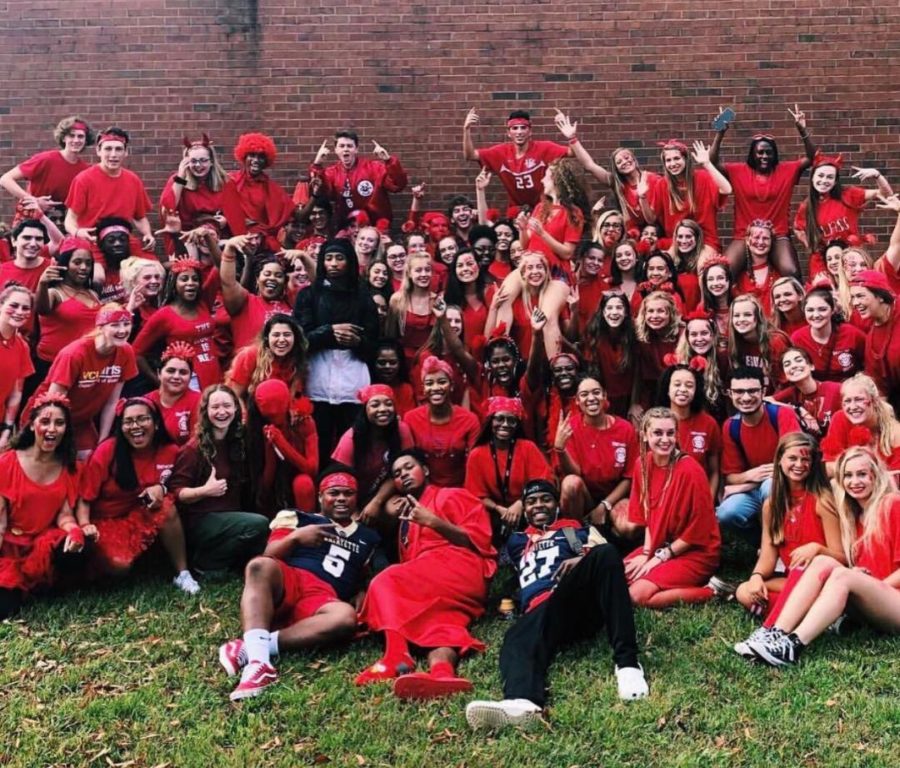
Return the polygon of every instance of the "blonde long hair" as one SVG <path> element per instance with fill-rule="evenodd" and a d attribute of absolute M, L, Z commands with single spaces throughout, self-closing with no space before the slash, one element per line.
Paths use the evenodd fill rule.
<path fill-rule="evenodd" d="M 426 251 L 413 254 L 408 254 L 405 267 L 401 288 L 390 296 L 388 315 L 386 323 L 386 336 L 401 336 L 405 333 L 406 316 L 411 304 L 411 298 L 415 288 L 412 278 L 412 266 L 415 261 L 427 261 L 430 265 L 433 259 Z"/>
<path fill-rule="evenodd" d="M 857 387 L 863 391 L 870 400 L 871 407 L 875 415 L 875 439 L 878 452 L 884 457 L 890 456 L 894 449 L 892 438 L 893 427 L 896 421 L 893 407 L 882 397 L 874 380 L 865 373 L 858 373 L 841 383 L 840 393 L 843 400 L 848 390 L 853 387 Z"/>
<path fill-rule="evenodd" d="M 680 360 L 688 361 L 698 354 L 692 349 L 688 340 L 688 329 L 690 322 L 706 322 L 711 329 L 712 341 L 710 348 L 703 357 L 706 361 L 707 365 L 702 375 L 704 383 L 704 394 L 710 406 L 715 406 L 719 403 L 724 386 L 719 369 L 717 353 L 719 341 L 718 326 L 714 318 L 701 318 L 693 317 L 686 320 L 681 331 L 676 349 L 676 354 Z"/>
<path fill-rule="evenodd" d="M 841 531 L 841 542 L 849 566 L 854 566 L 855 556 L 865 542 L 882 540 L 888 529 L 888 520 L 893 504 L 900 500 L 896 485 L 880 459 L 869 447 L 855 446 L 843 452 L 838 458 L 835 471 L 835 496 Z M 843 485 L 844 475 L 848 463 L 858 458 L 866 458 L 875 477 L 875 482 L 872 493 L 865 503 L 861 504 L 847 493 Z M 862 535 L 857 539 L 857 521 L 862 523 Z"/>
<path fill-rule="evenodd" d="M 667 327 L 661 330 L 660 334 L 665 341 L 673 341 L 677 340 L 681 327 L 681 319 L 672 294 L 665 291 L 654 291 L 643 298 L 635 323 L 635 333 L 639 342 L 646 343 L 650 341 L 650 330 L 646 322 L 646 307 L 650 301 L 659 300 L 666 303 L 669 311 L 669 323 Z"/>
<path fill-rule="evenodd" d="M 671 409 L 664 407 L 653 407 L 644 412 L 640 422 L 639 429 L 640 456 L 639 465 L 642 483 L 641 496 L 639 500 L 645 520 L 649 521 L 651 511 L 649 507 L 650 494 L 649 479 L 649 465 L 653 460 L 650 454 L 648 442 L 646 436 L 651 421 L 658 419 L 670 419 L 675 425 L 677 430 L 678 422 L 677 418 Z M 672 470 L 676 462 L 685 455 L 678 446 L 677 441 L 669 462 L 669 472 L 660 496 L 662 498 L 671 483 L 674 474 Z"/>

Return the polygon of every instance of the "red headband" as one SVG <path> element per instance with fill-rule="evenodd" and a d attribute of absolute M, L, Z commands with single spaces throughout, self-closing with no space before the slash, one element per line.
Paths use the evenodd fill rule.
<path fill-rule="evenodd" d="M 674 294 L 674 286 L 669 280 L 659 284 L 654 284 L 649 281 L 644 281 L 637 286 L 639 291 L 643 293 L 662 292 L 672 294 Z"/>
<path fill-rule="evenodd" d="M 66 396 L 56 393 L 45 392 L 35 398 L 31 411 L 35 411 L 46 406 L 50 405 L 62 407 L 68 409 L 72 408 L 70 401 Z"/>
<path fill-rule="evenodd" d="M 125 321 L 131 322 L 133 318 L 131 312 L 123 308 L 117 308 L 115 309 L 103 309 L 96 315 L 95 324 L 98 327 L 113 323 Z"/>
<path fill-rule="evenodd" d="M 840 153 L 834 156 L 825 155 L 821 150 L 817 150 L 813 159 L 812 168 L 814 169 L 824 165 L 832 165 L 838 170 L 842 169 L 843 159 Z"/>
<path fill-rule="evenodd" d="M 561 358 L 569 358 L 576 366 L 580 366 L 580 359 L 575 353 L 571 352 L 567 352 L 563 351 L 558 353 L 552 357 L 549 361 L 549 366 L 551 367 Z"/>
<path fill-rule="evenodd" d="M 713 266 L 722 266 L 730 273 L 731 264 L 728 258 L 720 255 L 712 256 L 705 260 L 701 271 L 705 271 Z"/>
<path fill-rule="evenodd" d="M 183 139 L 183 143 L 186 148 L 189 149 L 201 146 L 205 148 L 212 146 L 212 143 L 209 137 L 206 133 L 202 133 L 200 140 L 191 140 L 185 136 Z"/>
<path fill-rule="evenodd" d="M 507 127 L 524 126 L 530 126 L 531 124 L 530 120 L 520 117 L 512 118 L 507 121 Z"/>
<path fill-rule="evenodd" d="M 361 403 L 365 404 L 374 397 L 379 396 L 390 397 L 393 401 L 394 393 L 390 385 L 380 384 L 373 384 L 362 388 L 357 393 L 357 397 Z"/>
<path fill-rule="evenodd" d="M 675 353 L 667 353 L 663 358 L 663 363 L 666 367 L 670 367 L 684 365 L 690 369 L 697 372 L 702 373 L 706 370 L 708 364 L 706 359 L 698 355 L 691 357 L 689 361 L 685 362 Z"/>
<path fill-rule="evenodd" d="M 685 323 L 695 320 L 701 320 L 709 322 L 713 317 L 712 313 L 700 307 L 698 307 L 683 317 Z"/>
<path fill-rule="evenodd" d="M 495 396 L 488 399 L 486 415 L 489 417 L 499 413 L 511 413 L 522 421 L 524 418 L 524 407 L 521 399 L 516 397 Z"/>
<path fill-rule="evenodd" d="M 76 130 L 80 130 L 87 131 L 88 129 L 87 125 L 81 121 L 74 121 L 69 128 L 69 131 Z"/>
<path fill-rule="evenodd" d="M 103 240 L 106 235 L 113 232 L 123 232 L 129 235 L 132 234 L 127 226 L 114 224 L 105 227 L 98 232 L 98 241 Z"/>
<path fill-rule="evenodd" d="M 97 142 L 98 148 L 105 141 L 116 141 L 122 143 L 127 147 L 128 142 L 125 137 L 112 133 L 102 133 L 98 138 Z"/>
<path fill-rule="evenodd" d="M 355 478 L 348 473 L 342 472 L 337 472 L 328 475 L 322 479 L 318 490 L 322 492 L 328 489 L 336 487 L 345 488 L 349 488 L 355 492 L 357 489 L 357 482 Z"/>
<path fill-rule="evenodd" d="M 198 260 L 189 258 L 174 261 L 170 266 L 170 272 L 176 275 L 190 270 L 194 270 L 201 274 L 202 270 L 202 265 Z"/>
<path fill-rule="evenodd" d="M 152 401 L 145 397 L 141 396 L 135 396 L 137 397 L 120 398 L 115 405 L 115 416 L 121 417 L 126 407 L 130 405 L 143 405 L 149 408 L 151 413 L 157 411 L 156 406 Z"/>
<path fill-rule="evenodd" d="M 67 236 L 59 243 L 58 252 L 61 254 L 81 250 L 92 251 L 92 244 L 85 239 L 72 236 Z"/>
<path fill-rule="evenodd" d="M 663 141 L 658 141 L 656 145 L 664 149 L 676 149 L 686 155 L 689 151 L 687 145 L 680 140 L 673 138 Z"/>
<path fill-rule="evenodd" d="M 453 377 L 453 369 L 451 365 L 445 361 L 433 355 L 425 359 L 422 365 L 422 370 L 421 374 L 423 382 L 426 376 L 438 372 L 443 372 L 452 383 Z"/>
<path fill-rule="evenodd" d="M 192 361 L 197 355 L 194 345 L 189 342 L 181 341 L 174 341 L 167 345 L 164 350 L 160 359 L 163 363 L 173 359 L 179 359 L 187 361 Z"/>

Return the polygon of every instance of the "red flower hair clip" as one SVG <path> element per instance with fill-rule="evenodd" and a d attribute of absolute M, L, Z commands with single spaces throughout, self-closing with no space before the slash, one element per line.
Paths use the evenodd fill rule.
<path fill-rule="evenodd" d="M 180 340 L 174 341 L 167 345 L 162 354 L 161 358 L 161 362 L 166 362 L 171 359 L 178 359 L 187 361 L 191 361 L 196 358 L 197 354 L 196 349 L 192 343 Z"/>
<path fill-rule="evenodd" d="M 34 399 L 32 411 L 36 411 L 48 405 L 57 406 L 70 410 L 71 406 L 70 400 L 64 395 L 57 393 L 45 392 Z"/>
<path fill-rule="evenodd" d="M 871 430 L 864 426 L 854 426 L 849 430 L 848 437 L 849 446 L 859 446 L 863 447 L 871 445 L 873 438 Z"/>

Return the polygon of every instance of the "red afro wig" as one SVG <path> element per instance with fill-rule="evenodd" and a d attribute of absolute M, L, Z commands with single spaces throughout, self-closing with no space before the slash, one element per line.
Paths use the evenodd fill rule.
<path fill-rule="evenodd" d="M 247 133 L 240 136 L 234 151 L 234 157 L 238 162 L 243 163 L 249 153 L 261 153 L 266 157 L 267 165 L 271 167 L 275 162 L 277 155 L 277 151 L 274 143 L 271 138 L 264 134 L 260 133 Z"/>

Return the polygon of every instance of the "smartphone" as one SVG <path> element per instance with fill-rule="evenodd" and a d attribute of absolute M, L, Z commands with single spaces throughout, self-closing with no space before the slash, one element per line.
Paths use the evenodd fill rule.
<path fill-rule="evenodd" d="M 727 107 L 713 120 L 712 125 L 713 129 L 718 132 L 725 130 L 734 120 L 736 116 L 736 114 L 732 108 Z"/>

